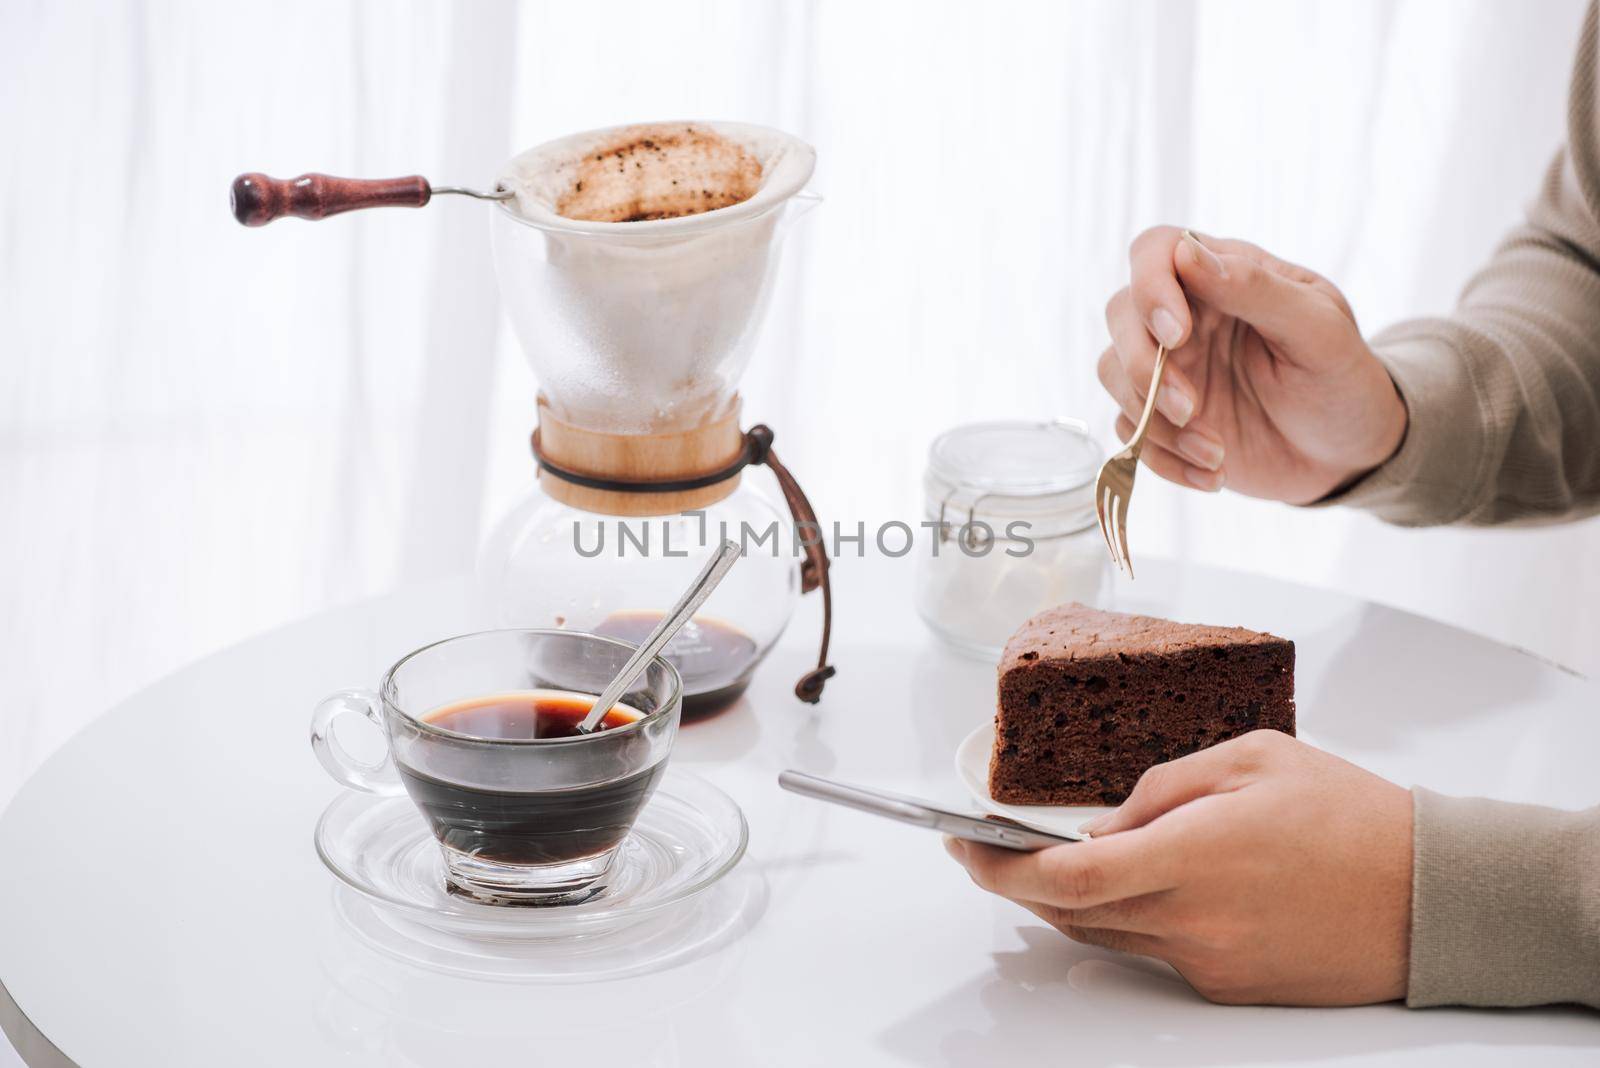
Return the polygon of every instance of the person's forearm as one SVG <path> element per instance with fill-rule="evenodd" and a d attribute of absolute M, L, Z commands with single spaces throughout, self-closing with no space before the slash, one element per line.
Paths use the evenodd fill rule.
<path fill-rule="evenodd" d="M 1456 317 L 1403 323 L 1373 338 L 1372 348 L 1389 369 L 1409 413 L 1409 425 L 1399 452 L 1378 470 L 1325 503 L 1354 504 L 1398 525 L 1495 524 L 1573 519 L 1600 511 L 1600 330 L 1600 273 L 1549 235 L 1527 227 L 1514 236 L 1469 289 Z"/>
<path fill-rule="evenodd" d="M 1412 922 L 1407 1003 L 1414 1008 L 1443 1005 L 1516 1006 L 1571 1002 L 1600 1007 L 1600 807 L 1574 812 L 1479 799 L 1451 798 L 1418 788 L 1414 792 Z"/>
<path fill-rule="evenodd" d="M 1600 44 L 1600 18 L 1592 4 L 1585 18 L 1569 99 L 1568 145 L 1551 166 L 1526 223 L 1512 233 L 1467 287 L 1454 316 L 1403 323 L 1371 340 L 1371 348 L 1387 366 L 1410 415 L 1407 433 L 1397 455 L 1349 488 L 1317 503 L 1354 504 L 1399 525 L 1492 524 L 1570 519 L 1600 512 L 1600 163 L 1600 90 L 1596 81 L 1596 51 Z"/>

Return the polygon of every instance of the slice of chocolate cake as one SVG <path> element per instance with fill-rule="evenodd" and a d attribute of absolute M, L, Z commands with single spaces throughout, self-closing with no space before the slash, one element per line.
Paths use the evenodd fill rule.
<path fill-rule="evenodd" d="M 1261 727 L 1295 733 L 1293 642 L 1242 628 L 1182 624 L 1158 618 L 1103 611 L 1073 603 L 1047 610 L 1026 622 L 1009 640 L 1000 662 L 995 742 L 989 770 L 990 795 L 998 802 L 1018 804 L 1105 805 L 1123 802 L 1145 769 Z"/>

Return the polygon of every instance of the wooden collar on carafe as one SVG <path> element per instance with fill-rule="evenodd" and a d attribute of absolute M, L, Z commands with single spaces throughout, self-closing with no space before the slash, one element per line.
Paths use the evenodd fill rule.
<path fill-rule="evenodd" d="M 585 430 L 554 417 L 543 395 L 538 400 L 539 422 L 531 441 L 543 490 L 556 501 L 593 513 L 632 517 L 669 515 L 707 507 L 727 497 L 739 486 L 741 469 L 750 464 L 764 465 L 772 471 L 798 530 L 815 535 L 805 546 L 800 571 L 802 593 L 822 591 L 823 623 L 817 667 L 803 675 L 794 688 L 797 698 L 814 704 L 836 669 L 828 663 L 832 609 L 828 559 L 815 512 L 796 479 L 772 451 L 773 431 L 759 424 L 744 432 L 739 429 L 740 401 L 735 396 L 727 414 L 701 427 L 679 433 L 626 435 Z"/>
<path fill-rule="evenodd" d="M 739 425 L 740 404 L 736 396 L 725 415 L 694 429 L 671 433 L 619 434 L 580 428 L 555 416 L 542 393 L 538 400 L 538 426 L 533 435 L 534 454 L 541 462 L 541 486 L 551 498 L 581 510 L 616 516 L 655 516 L 705 508 L 728 497 L 740 484 L 738 473 L 712 484 L 663 492 L 636 492 L 581 484 L 570 479 L 574 476 L 586 481 L 618 483 L 691 483 L 724 470 L 738 459 L 745 445 Z M 558 467 L 566 477 L 554 477 L 544 466 Z"/>

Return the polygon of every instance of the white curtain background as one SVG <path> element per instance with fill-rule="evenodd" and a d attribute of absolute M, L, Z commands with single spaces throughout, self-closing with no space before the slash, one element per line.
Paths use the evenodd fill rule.
<path fill-rule="evenodd" d="M 1002 416 L 1082 415 L 1109 444 L 1111 412 L 1094 379 L 1105 298 L 1125 280 L 1128 239 L 1158 221 L 1250 238 L 1341 283 L 1366 327 L 1448 310 L 1461 283 L 1518 214 L 1563 134 L 1565 87 L 1582 0 L 1199 0 L 1195 2 L 648 2 L 488 3 L 6 3 L 0 13 L 0 435 L 0 799 L 54 747 L 119 696 L 209 651 L 339 602 L 468 570 L 484 528 L 529 486 L 533 389 L 498 307 L 482 205 L 461 201 L 246 231 L 227 215 L 225 191 L 235 173 L 425 174 L 440 184 L 488 184 L 512 151 L 571 130 L 647 118 L 716 117 L 780 125 L 817 145 L 823 206 L 798 224 L 745 392 L 747 418 L 766 421 L 824 517 L 854 522 L 915 516 L 927 440 L 955 422 Z M 1510 532 L 1396 531 L 1366 518 L 1182 491 L 1141 480 L 1137 550 L 1345 589 L 1477 629 L 1586 671 L 1600 667 L 1600 526 Z"/>

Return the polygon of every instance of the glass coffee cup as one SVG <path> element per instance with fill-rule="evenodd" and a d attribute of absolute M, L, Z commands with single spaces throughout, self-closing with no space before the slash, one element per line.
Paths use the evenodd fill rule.
<path fill-rule="evenodd" d="M 657 656 L 596 732 L 579 735 L 575 727 L 634 651 L 634 646 L 593 634 L 559 630 L 497 630 L 450 638 L 409 653 L 386 672 L 377 691 L 341 690 L 317 705 L 311 725 L 311 747 L 332 777 L 349 788 L 379 794 L 410 794 L 441 846 L 449 888 L 482 903 L 558 905 L 594 894 L 665 770 L 681 715 L 682 683 L 671 664 Z M 333 734 L 333 723 L 347 713 L 359 713 L 383 730 L 387 748 L 382 760 L 367 763 L 351 755 Z"/>

